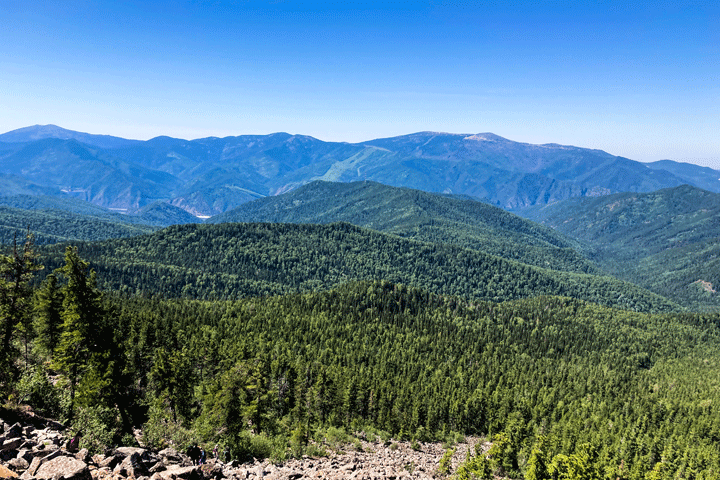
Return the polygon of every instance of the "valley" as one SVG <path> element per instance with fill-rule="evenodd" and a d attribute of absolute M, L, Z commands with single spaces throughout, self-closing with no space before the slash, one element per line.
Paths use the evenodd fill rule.
<path fill-rule="evenodd" d="M 646 164 L 579 147 L 517 143 L 492 134 L 461 135 L 426 132 L 353 144 L 324 142 L 311 137 L 279 133 L 186 141 L 165 137 L 142 141 L 86 134 L 45 125 L 0 134 L 0 242 L 5 246 L 0 257 L 0 392 L 9 410 L 25 408 L 66 423 L 68 437 L 82 432 L 81 447 L 105 455 L 116 446 L 142 446 L 152 452 L 197 442 L 209 452 L 216 444 L 240 463 L 234 470 L 220 468 L 212 474 L 231 478 L 275 472 L 281 478 L 300 478 L 314 468 L 338 469 L 334 459 L 366 465 L 359 470 L 386 473 L 366 456 L 370 448 L 389 460 L 396 449 L 432 451 L 432 462 L 418 455 L 416 474 L 434 478 L 629 479 L 715 478 L 720 470 L 720 417 L 716 408 L 720 378 L 720 308 L 718 268 L 720 228 L 720 172 L 673 162 Z M 413 476 L 406 463 L 392 461 L 393 476 Z"/>

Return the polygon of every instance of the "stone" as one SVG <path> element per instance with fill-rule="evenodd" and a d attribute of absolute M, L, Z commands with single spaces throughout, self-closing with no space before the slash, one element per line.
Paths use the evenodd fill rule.
<path fill-rule="evenodd" d="M 163 471 L 167 469 L 166 465 L 162 462 L 158 462 L 150 468 L 149 471 L 150 474 L 154 474 L 154 473 Z"/>
<path fill-rule="evenodd" d="M 0 447 L 0 451 L 17 450 L 25 441 L 20 437 L 14 437 L 16 438 L 6 439 Z"/>
<path fill-rule="evenodd" d="M 195 466 L 183 467 L 174 465 L 161 472 L 157 472 L 152 475 L 151 480 L 203 480 L 203 477 L 199 467 Z"/>
<path fill-rule="evenodd" d="M 88 448 L 84 448 L 80 450 L 74 455 L 75 458 L 84 462 L 84 463 L 89 464 L 92 462 L 92 458 L 89 454 Z"/>
<path fill-rule="evenodd" d="M 213 461 L 210 462 L 201 466 L 201 471 L 205 479 L 213 478 L 218 479 L 225 477 L 223 471 L 221 467 Z"/>
<path fill-rule="evenodd" d="M 23 475 L 23 478 L 28 477 L 33 477 L 38 469 L 42 463 L 42 459 L 39 457 L 35 457 L 30 464 Z"/>
<path fill-rule="evenodd" d="M 14 472 L 6 467 L 2 465 L 0 465 L 0 479 L 17 478 L 18 478 L 18 474 Z"/>
<path fill-rule="evenodd" d="M 106 457 L 100 462 L 96 465 L 101 468 L 106 468 L 113 469 L 120 463 L 121 463 L 124 457 L 120 455 L 112 455 Z"/>
<path fill-rule="evenodd" d="M 29 462 L 23 458 L 14 458 L 7 463 L 7 465 L 17 472 L 24 472 L 29 466 Z"/>
<path fill-rule="evenodd" d="M 134 452 L 128 456 L 118 465 L 114 468 L 113 473 L 118 473 L 124 476 L 131 476 L 137 478 L 141 476 L 147 476 L 149 473 L 148 469 L 143 462 L 142 455 L 147 453 L 144 449 L 142 453 L 137 451 Z"/>
<path fill-rule="evenodd" d="M 5 431 L 5 438 L 8 439 L 17 438 L 22 436 L 23 432 L 23 428 L 21 424 L 19 423 L 15 423 L 15 424 Z"/>
<path fill-rule="evenodd" d="M 134 447 L 119 447 L 115 449 L 116 454 L 120 454 L 126 457 L 136 453 L 140 455 L 141 457 L 147 454 L 148 452 L 146 449 Z"/>
<path fill-rule="evenodd" d="M 181 463 L 183 460 L 182 456 L 173 448 L 167 448 L 158 452 L 158 456 L 162 459 L 163 462 L 167 464 L 172 463 Z"/>
<path fill-rule="evenodd" d="M 62 456 L 53 459 L 42 464 L 35 474 L 35 478 L 39 479 L 50 480 L 62 477 L 65 480 L 93 480 L 87 464 L 72 457 Z"/>
<path fill-rule="evenodd" d="M 17 454 L 16 458 L 22 458 L 26 460 L 28 462 L 32 462 L 32 461 L 37 455 L 32 450 L 24 449 L 20 449 Z"/>
<path fill-rule="evenodd" d="M 46 455 L 40 458 L 40 464 L 42 464 L 49 461 L 59 457 L 63 456 L 63 452 L 61 450 L 57 449 L 52 451 Z"/>

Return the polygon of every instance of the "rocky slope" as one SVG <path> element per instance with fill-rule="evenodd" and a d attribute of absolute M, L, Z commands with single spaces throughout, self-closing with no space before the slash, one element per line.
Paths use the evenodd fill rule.
<path fill-rule="evenodd" d="M 136 447 L 119 447 L 98 455 L 90 455 L 87 449 L 74 449 L 63 425 L 28 413 L 1 411 L 4 418 L 0 418 L 0 478 L 62 480 L 104 480 L 141 479 L 145 480 L 204 479 L 343 479 L 347 478 L 360 480 L 379 479 L 430 479 L 444 477 L 437 471 L 444 451 L 440 444 L 422 443 L 413 450 L 409 442 L 361 442 L 345 446 L 347 451 L 337 450 L 326 457 L 293 459 L 281 464 L 257 460 L 247 463 L 232 462 L 226 463 L 211 458 L 205 465 L 194 466 L 188 457 L 170 448 L 158 452 Z M 466 443 L 458 444 L 453 457 L 453 468 L 464 459 L 477 440 L 473 440 Z"/>

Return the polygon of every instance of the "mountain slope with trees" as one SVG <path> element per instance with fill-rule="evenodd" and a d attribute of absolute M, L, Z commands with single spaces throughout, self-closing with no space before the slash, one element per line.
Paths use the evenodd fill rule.
<path fill-rule="evenodd" d="M 108 295 L 96 286 L 101 279 L 72 246 L 65 249 L 61 265 L 37 288 L 31 280 L 38 268 L 31 243 L 0 257 L 0 309 L 9 314 L 0 325 L 5 348 L 0 351 L 0 392 L 9 398 L 30 398 L 38 412 L 71 420 L 73 434 L 82 431 L 81 446 L 102 452 L 113 442 L 127 442 L 134 427 L 141 427 L 144 443 L 154 448 L 198 442 L 207 447 L 218 444 L 236 459 L 272 457 L 274 461 L 322 452 L 350 434 L 421 441 L 456 438 L 465 434 L 487 435 L 494 443 L 487 455 L 479 451 L 457 474 L 497 475 L 512 478 L 613 478 L 636 479 L 713 478 L 720 469 L 720 415 L 714 407 L 720 384 L 720 320 L 717 315 L 635 313 L 562 297 L 538 297 L 505 302 L 470 301 L 384 281 L 351 282 L 329 290 L 227 301 Z"/>
<path fill-rule="evenodd" d="M 190 225 L 172 226 L 149 235 L 91 243 L 78 244 L 80 255 L 89 260 L 101 276 L 105 288 L 126 293 L 161 294 L 168 297 L 185 297 L 209 299 L 227 299 L 327 289 L 354 280 L 386 280 L 425 288 L 434 293 L 459 295 L 471 299 L 503 300 L 545 295 L 563 295 L 639 311 L 666 311 L 681 308 L 676 304 L 631 284 L 610 277 L 554 271 L 523 264 L 470 249 L 408 240 L 343 223 L 326 225 L 274 224 L 249 224 Z M 54 268 L 60 264 L 63 245 L 43 247 L 45 262 Z"/>
<path fill-rule="evenodd" d="M 549 269 L 587 273 L 598 273 L 598 269 L 577 251 L 582 245 L 558 233 L 493 206 L 469 199 L 454 198 L 405 188 L 392 187 L 369 181 L 346 183 L 316 181 L 285 194 L 259 199 L 208 219 L 206 223 L 245 222 L 301 223 L 326 224 L 336 222 L 345 222 L 414 240 L 455 245 Z"/>
<path fill-rule="evenodd" d="M 0 206 L 0 244 L 11 245 L 15 239 L 22 240 L 27 232 L 33 234 L 37 244 L 49 244 L 73 241 L 83 241 L 102 240 L 140 235 L 153 232 L 160 228 L 147 225 L 130 223 L 115 219 L 90 215 L 85 215 L 59 210 L 26 210 Z"/>
<path fill-rule="evenodd" d="M 720 194 L 685 185 L 679 187 L 642 194 L 625 193 L 595 198 L 572 199 L 543 207 L 522 211 L 523 215 L 559 231 L 584 243 L 595 250 L 590 257 L 609 273 L 630 281 L 696 309 L 720 308 L 720 297 L 714 289 L 720 285 L 720 265 L 718 243 L 720 236 Z"/>

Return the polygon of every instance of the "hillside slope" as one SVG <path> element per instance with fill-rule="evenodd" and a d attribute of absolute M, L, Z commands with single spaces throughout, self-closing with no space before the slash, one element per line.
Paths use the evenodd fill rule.
<path fill-rule="evenodd" d="M 614 278 L 553 271 L 526 265 L 468 249 L 409 240 L 342 223 L 326 225 L 260 224 L 183 225 L 169 227 L 149 235 L 80 245 L 80 255 L 89 260 L 109 289 L 131 293 L 156 293 L 171 297 L 210 298 L 226 299 L 324 289 L 355 280 L 383 280 L 426 288 L 435 293 L 458 295 L 469 299 L 504 300 L 542 295 L 562 295 L 626 309 L 644 311 L 678 310 L 678 305 L 640 288 Z M 63 247 L 59 245 L 44 249 L 46 264 L 54 268 L 62 263 Z"/>
<path fill-rule="evenodd" d="M 16 240 L 21 243 L 29 231 L 34 237 L 35 243 L 39 245 L 73 241 L 86 241 L 128 237 L 150 233 L 156 231 L 159 227 L 121 221 L 117 218 L 73 213 L 61 210 L 32 210 L 12 208 L 0 205 L 0 245 L 10 245 Z"/>
<path fill-rule="evenodd" d="M 392 187 L 369 181 L 346 183 L 316 181 L 285 194 L 259 199 L 208 219 L 206 223 L 243 222 L 303 223 L 326 224 L 336 222 L 345 222 L 406 238 L 429 242 L 452 244 L 532 265 L 558 270 L 598 274 L 598 269 L 574 249 L 580 249 L 580 244 L 554 231 L 487 204 L 467 199 L 461 199 L 404 188 Z"/>
<path fill-rule="evenodd" d="M 523 215 L 594 247 L 595 251 L 592 257 L 605 270 L 619 277 L 636 283 L 691 307 L 701 309 L 720 307 L 720 296 L 714 291 L 720 284 L 720 250 L 717 245 L 720 238 L 720 194 L 685 185 L 680 187 L 642 194 L 625 193 L 595 198 L 572 199 L 543 207 L 522 211 Z"/>

